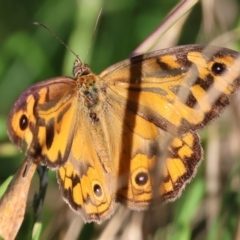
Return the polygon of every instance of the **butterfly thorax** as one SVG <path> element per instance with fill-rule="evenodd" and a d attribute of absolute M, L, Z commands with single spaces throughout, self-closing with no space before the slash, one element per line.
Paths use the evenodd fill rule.
<path fill-rule="evenodd" d="M 97 84 L 97 76 L 93 74 L 88 74 L 90 75 L 78 77 L 77 80 L 78 95 L 78 99 L 83 102 L 84 106 L 90 110 L 90 109 L 94 109 L 98 105 L 99 101 L 99 88 Z"/>

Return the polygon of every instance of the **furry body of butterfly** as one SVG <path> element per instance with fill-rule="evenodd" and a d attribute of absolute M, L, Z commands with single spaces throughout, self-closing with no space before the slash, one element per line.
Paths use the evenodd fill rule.
<path fill-rule="evenodd" d="M 89 222 L 94 221 L 100 223 L 111 216 L 114 211 L 114 201 L 121 202 L 135 210 L 147 209 L 153 201 L 171 201 L 180 195 L 187 182 L 191 181 L 202 158 L 202 151 L 198 135 L 195 130 L 203 128 L 206 124 L 216 117 L 229 102 L 228 96 L 239 88 L 240 78 L 240 70 L 235 63 L 240 53 L 227 49 L 218 47 L 198 45 L 189 45 L 161 50 L 132 58 L 113 65 L 98 75 L 93 74 L 88 67 L 77 60 L 74 67 L 75 79 L 67 77 L 59 77 L 38 83 L 30 87 L 20 95 L 12 109 L 8 121 L 8 132 L 12 141 L 21 148 L 23 141 L 27 142 L 26 156 L 57 171 L 58 181 L 63 197 L 73 210 L 82 215 L 85 221 Z M 161 182 L 156 181 L 153 171 L 157 161 L 162 161 L 162 167 L 160 172 Z M 171 140 L 166 146 L 166 137 Z"/>

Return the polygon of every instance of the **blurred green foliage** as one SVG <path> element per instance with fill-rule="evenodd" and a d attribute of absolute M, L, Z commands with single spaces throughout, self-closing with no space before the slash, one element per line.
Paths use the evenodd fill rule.
<path fill-rule="evenodd" d="M 156 29 L 170 11 L 178 2 L 173 0 L 165 1 L 123 0 L 119 1 L 113 0 L 84 0 L 56 1 L 52 0 L 34 1 L 24 0 L 20 1 L 6 1 L 0 0 L 0 30 L 1 34 L 0 41 L 0 181 L 2 182 L 10 175 L 14 173 L 23 159 L 23 154 L 18 153 L 10 144 L 5 130 L 7 117 L 11 107 L 20 93 L 30 85 L 49 78 L 61 75 L 71 75 L 72 68 L 75 56 L 50 34 L 41 27 L 32 24 L 37 21 L 43 23 L 54 32 L 83 60 L 90 64 L 93 72 L 99 73 L 107 67 L 128 57 L 132 51 Z M 239 156 L 236 156 L 228 170 L 224 172 L 221 184 L 220 205 L 216 218 L 209 224 L 204 203 L 206 195 L 205 168 L 204 162 L 198 170 L 198 174 L 179 199 L 174 203 L 169 204 L 170 210 L 165 221 L 157 226 L 153 231 L 148 234 L 149 239 L 210 239 L 234 239 L 240 227 L 240 191 L 232 187 L 233 181 L 239 181 Z M 204 28 L 204 20 L 207 16 L 200 2 L 193 8 L 182 30 L 178 40 L 178 44 L 190 44 L 198 42 L 207 43 L 215 37 L 239 26 L 238 10 L 240 5 L 240 1 L 232 0 L 225 4 L 221 3 L 215 5 L 212 10 L 213 22 L 207 19 L 209 25 L 214 24 L 214 30 L 209 35 Z M 56 201 L 62 201 L 55 178 L 55 174 L 51 172 L 49 189 L 44 210 L 42 232 L 45 239 L 60 239 L 60 233 L 67 229 L 67 225 L 52 222 L 58 210 L 53 207 Z M 81 230 L 77 239 L 96 239 L 103 229 L 93 224 L 85 224 Z M 33 222 L 32 221 L 31 198 L 29 208 L 17 239 L 24 239 L 31 234 Z M 103 11 L 94 34 L 94 28 L 100 7 Z M 239 48 L 239 38 L 231 42 L 232 47 Z M 203 145 L 207 144 L 207 132 L 203 132 Z M 37 182 L 35 178 L 35 187 L 32 192 L 37 191 Z M 225 19 L 224 25 L 222 22 L 221 13 Z M 52 228 L 55 232 L 51 233 Z"/>

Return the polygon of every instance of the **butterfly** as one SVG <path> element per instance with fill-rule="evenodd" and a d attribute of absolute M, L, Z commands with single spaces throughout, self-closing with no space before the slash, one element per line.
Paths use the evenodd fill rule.
<path fill-rule="evenodd" d="M 114 202 L 120 202 L 134 210 L 140 210 L 147 209 L 152 202 L 172 201 L 180 196 L 185 186 L 193 177 L 202 159 L 202 150 L 197 130 L 202 128 L 221 113 L 224 107 L 229 104 L 229 95 L 238 89 L 240 84 L 240 69 L 235 63 L 240 54 L 229 49 L 219 47 L 199 45 L 185 45 L 157 51 L 134 57 L 118 63 L 108 68 L 99 75 L 93 74 L 89 66 L 76 59 L 73 71 L 76 78 L 64 77 L 57 77 L 35 84 L 23 92 L 16 101 L 9 115 L 7 128 L 11 141 L 22 150 L 26 141 L 26 154 L 29 159 L 36 161 L 56 171 L 59 185 L 64 199 L 74 211 L 81 214 L 86 222 L 95 222 L 100 223 L 107 219 L 114 213 Z M 161 181 L 156 181 L 154 173 L 155 167 L 160 160 L 162 164 L 158 173 Z M 169 140 L 167 145 L 165 139 Z"/>

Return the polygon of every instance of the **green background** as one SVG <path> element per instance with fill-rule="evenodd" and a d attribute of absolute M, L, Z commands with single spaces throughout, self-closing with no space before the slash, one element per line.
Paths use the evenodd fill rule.
<path fill-rule="evenodd" d="M 94 73 L 99 73 L 109 66 L 128 57 L 134 49 L 148 37 L 161 23 L 167 15 L 178 2 L 173 0 L 164 1 L 128 0 L 117 1 L 113 0 L 82 0 L 75 1 L 71 0 L 15 1 L 6 1 L 0 0 L 0 183 L 14 173 L 24 159 L 24 154 L 19 153 L 9 141 L 6 131 L 6 120 L 11 107 L 16 99 L 22 91 L 35 82 L 57 76 L 66 75 L 71 76 L 75 56 L 50 34 L 44 29 L 32 23 L 41 22 L 58 35 L 81 59 L 89 64 Z M 102 225 L 90 224 L 83 224 L 81 217 L 72 213 L 62 199 L 56 181 L 55 173 L 51 172 L 49 178 L 49 185 L 43 211 L 43 226 L 40 239 L 97 239 L 110 230 L 117 229 L 117 235 L 112 239 L 127 239 L 128 234 L 137 238 L 138 232 L 143 239 L 234 239 L 240 235 L 240 167 L 239 160 L 240 132 L 238 94 L 233 97 L 231 105 L 222 117 L 201 132 L 203 146 L 205 150 L 204 160 L 200 167 L 196 176 L 177 201 L 158 207 L 154 210 L 143 213 L 128 212 L 124 206 L 117 210 L 123 215 L 128 214 L 124 222 L 118 222 L 114 225 L 114 217 Z M 209 0 L 197 4 L 192 10 L 182 28 L 179 35 L 171 34 L 165 39 L 165 43 L 175 40 L 175 45 L 198 43 L 209 43 L 218 37 L 217 45 L 225 46 L 239 51 L 239 13 L 240 1 L 232 0 L 215 1 L 215 5 Z M 24 239 L 31 234 L 33 222 L 32 209 L 32 201 L 34 193 L 38 190 L 38 179 L 36 175 L 30 191 L 26 217 L 17 239 Z M 95 34 L 94 28 L 100 7 L 102 12 Z M 143 219 L 143 223 L 139 225 L 139 219 Z"/>

